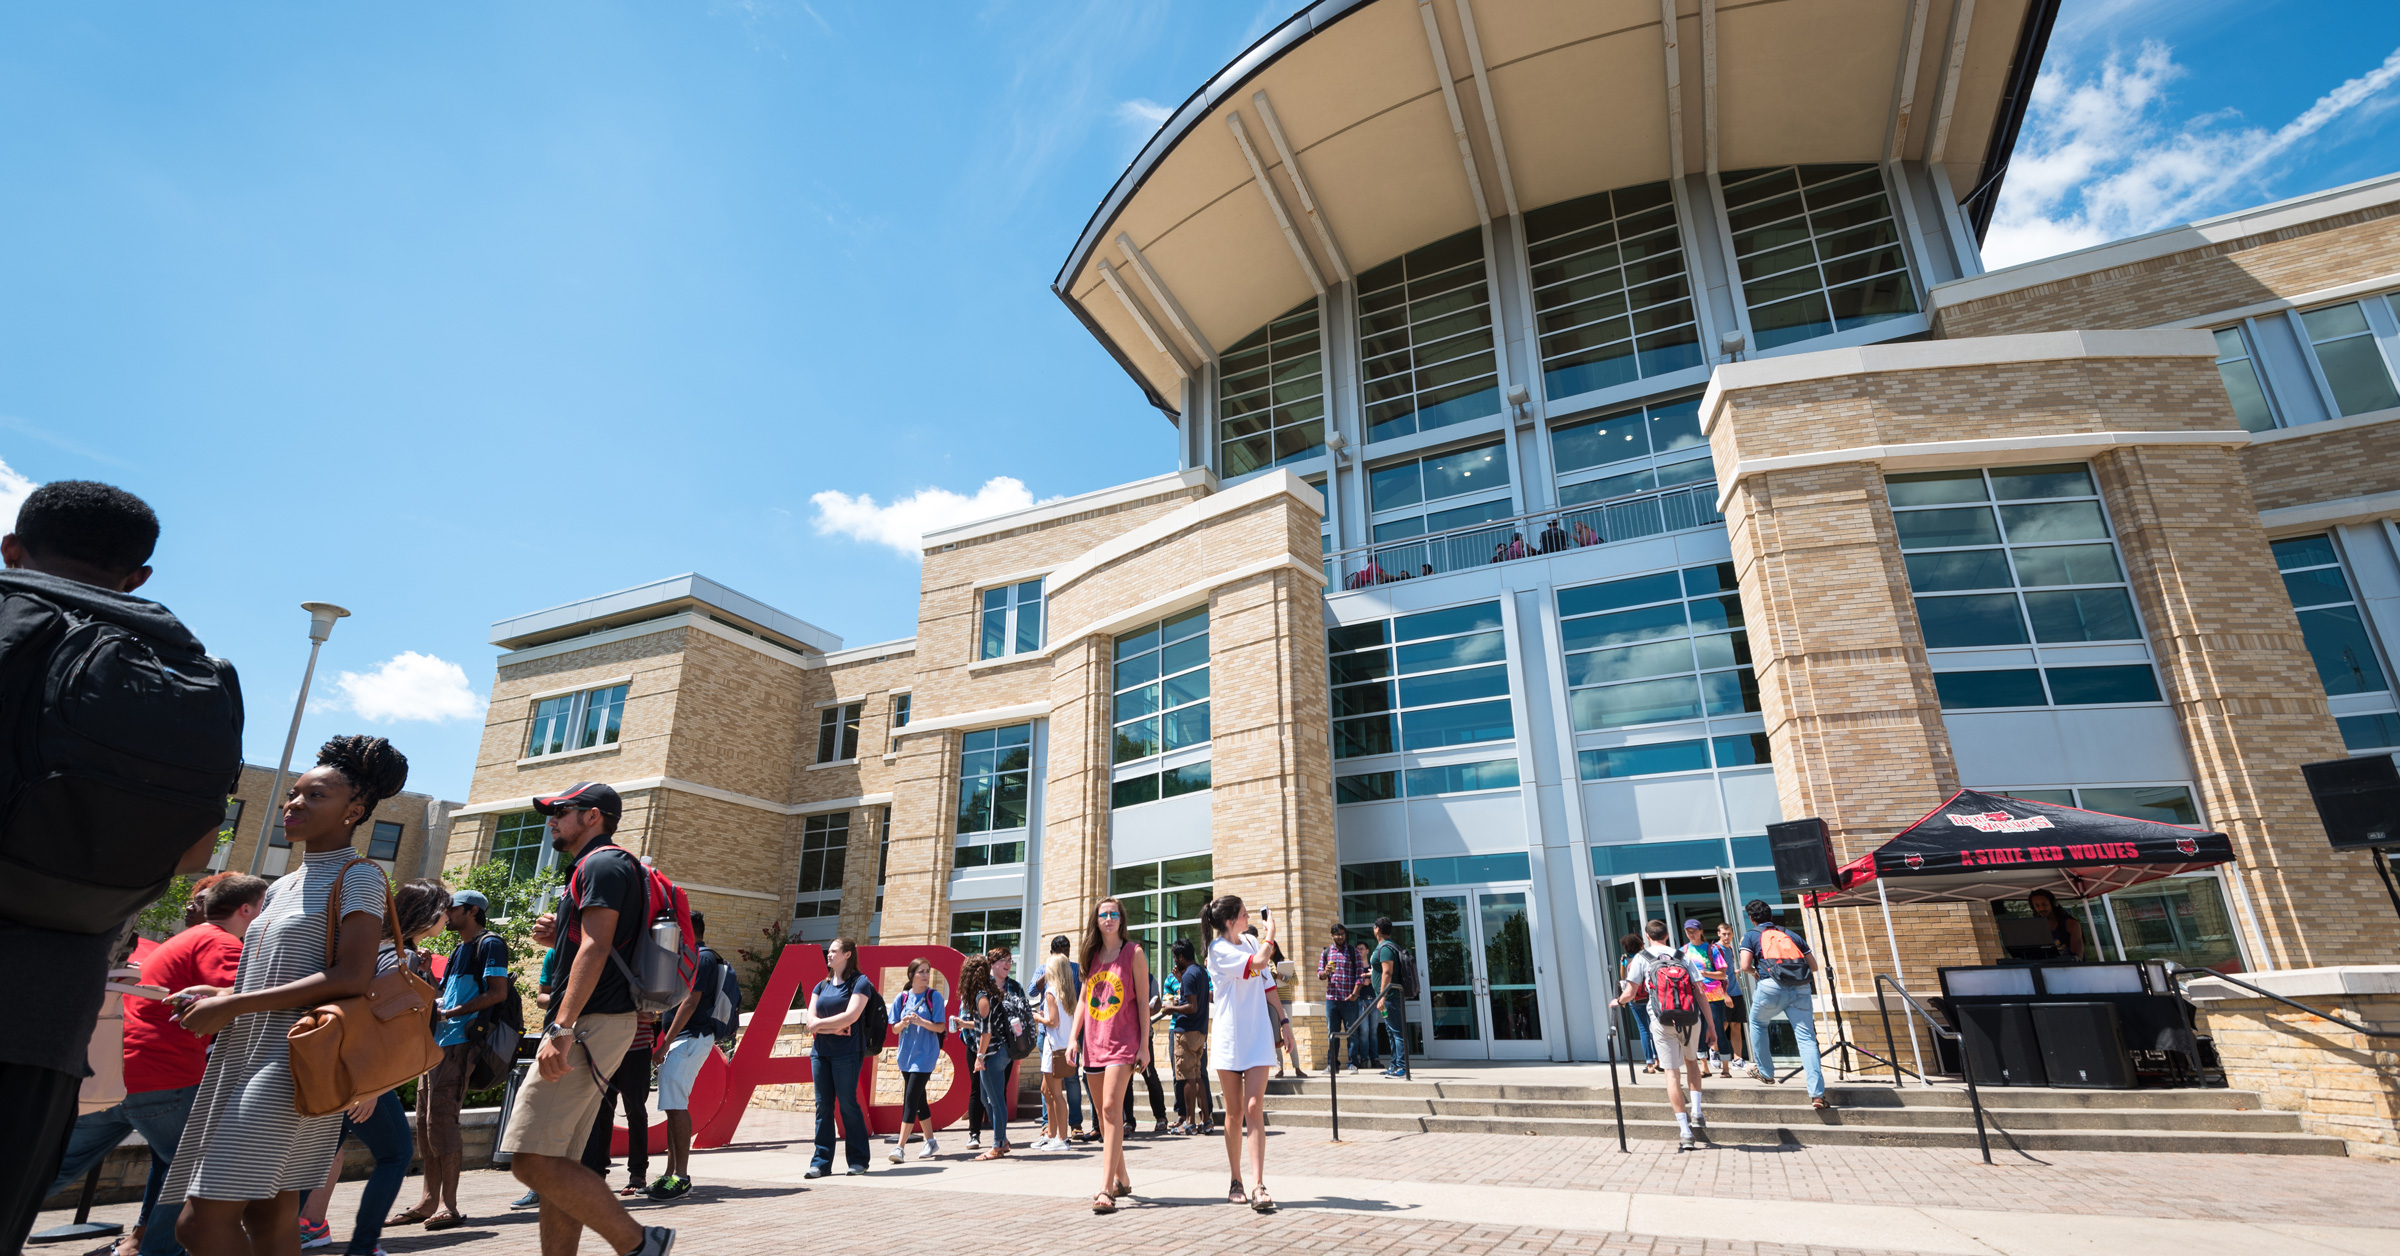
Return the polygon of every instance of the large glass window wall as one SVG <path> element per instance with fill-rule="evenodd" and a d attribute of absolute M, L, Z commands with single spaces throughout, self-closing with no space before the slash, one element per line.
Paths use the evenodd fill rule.
<path fill-rule="evenodd" d="M 1760 705 L 1732 564 L 1726 562 L 1558 590 L 1557 597 L 1572 724 L 1580 732 L 1758 712 Z M 1613 750 L 1578 764 L 1587 780 L 1622 774 Z M 1708 767 L 1709 747 L 1697 743 L 1696 767 Z"/>
<path fill-rule="evenodd" d="M 1685 484 L 1714 483 L 1714 471 L 1706 438 L 1700 433 L 1699 396 L 1646 405 L 1553 427 L 1549 437 L 1561 506 L 1600 502 Z"/>
<path fill-rule="evenodd" d="M 1112 744 L 1112 807 L 1134 806 L 1209 788 L 1211 779 L 1207 748 L 1210 738 L 1209 610 L 1204 605 L 1115 638 Z"/>
<path fill-rule="evenodd" d="M 1500 606 L 1496 601 L 1344 626 L 1328 631 L 1334 758 L 1346 759 L 1404 751 L 1426 751 L 1512 739 L 1514 734 Z"/>
<path fill-rule="evenodd" d="M 1032 724 L 972 731 L 962 736 L 955 865 L 957 869 L 1022 864 L 1025 860 L 1032 773 Z"/>
<path fill-rule="evenodd" d="M 1356 281 L 1364 418 L 1370 442 L 1438 428 L 1496 414 L 1501 410 L 1488 283 L 1480 229 L 1460 233 L 1358 274 Z"/>
<path fill-rule="evenodd" d="M 1163 981 L 1171 969 L 1171 945 L 1179 940 L 1192 942 L 1196 956 L 1206 956 L 1205 936 L 1200 917 L 1212 897 L 1213 855 L 1205 853 L 1159 861 L 1147 861 L 1110 869 L 1109 895 L 1118 899 L 1126 915 L 1122 923 L 1129 937 L 1143 945 L 1148 954 L 1151 972 Z"/>
<path fill-rule="evenodd" d="M 1899 227 L 1879 169 L 1872 164 L 1802 166 L 1732 172 L 1722 176 L 1721 185 L 1755 349 L 1762 350 L 1917 313 L 1920 307 L 1907 268 Z"/>
<path fill-rule="evenodd" d="M 1687 369 L 1703 362 L 1691 286 L 1669 185 L 1661 182 L 1587 196 L 1535 210 L 1523 215 L 1546 397 L 1554 400 Z"/>
<path fill-rule="evenodd" d="M 1220 356 L 1218 392 L 1221 474 L 1229 478 L 1322 455 L 1326 433 L 1322 327 L 1319 305 L 1313 297 L 1240 341 Z"/>

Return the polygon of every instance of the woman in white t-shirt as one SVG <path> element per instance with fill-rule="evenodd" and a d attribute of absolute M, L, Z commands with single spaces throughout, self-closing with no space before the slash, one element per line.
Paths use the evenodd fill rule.
<path fill-rule="evenodd" d="M 1263 1185 L 1264 1151 L 1263 1101 L 1269 1067 L 1275 1063 L 1275 1025 L 1260 980 L 1268 972 L 1275 927 L 1267 908 L 1258 912 L 1258 936 L 1244 936 L 1252 918 L 1240 898 L 1228 894 L 1207 906 L 1202 920 L 1213 936 L 1206 961 L 1211 983 L 1210 1048 L 1226 1105 L 1225 1136 L 1231 1180 L 1227 1202 L 1248 1204 L 1259 1213 L 1273 1212 L 1275 1204 Z M 1247 1194 L 1242 1183 L 1244 1125 L 1257 1173 Z"/>
<path fill-rule="evenodd" d="M 1066 1001 L 1074 986 L 1069 962 L 1064 952 L 1054 952 L 1047 957 L 1039 1003 L 1032 1013 L 1042 1027 L 1043 1051 L 1041 1083 L 1045 1117 L 1044 1135 L 1031 1145 L 1035 1151 L 1062 1151 L 1073 1150 L 1067 1138 L 1067 1112 L 1065 1082 L 1068 1075 L 1075 1011 Z"/>

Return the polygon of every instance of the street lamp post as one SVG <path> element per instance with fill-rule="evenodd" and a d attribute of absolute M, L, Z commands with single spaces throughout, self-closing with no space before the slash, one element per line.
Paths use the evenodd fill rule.
<path fill-rule="evenodd" d="M 273 786 L 267 800 L 259 836 L 248 870 L 254 875 L 258 873 L 275 822 L 280 813 L 282 787 L 287 777 L 319 652 L 338 619 L 348 617 L 351 612 L 334 604 L 322 602 L 304 602 L 301 607 L 311 614 L 311 649 Z"/>

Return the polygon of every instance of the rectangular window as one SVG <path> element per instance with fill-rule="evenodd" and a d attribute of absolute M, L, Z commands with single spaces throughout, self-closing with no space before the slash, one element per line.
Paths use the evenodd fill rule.
<path fill-rule="evenodd" d="M 1600 193 L 1530 211 L 1523 216 L 1546 395 L 1554 400 L 1697 366 L 1703 362 L 1689 278 L 1669 184 L 1660 182 Z"/>
<path fill-rule="evenodd" d="M 1123 927 L 1129 937 L 1145 946 L 1153 974 L 1163 983 L 1169 971 L 1173 944 L 1178 940 L 1192 942 L 1196 956 L 1206 954 L 1200 918 L 1212 895 L 1213 855 L 1200 854 L 1161 861 L 1147 861 L 1110 870 L 1109 893 L 1124 909 Z"/>
<path fill-rule="evenodd" d="M 1412 888 L 1419 884 L 1410 874 L 1408 860 L 1394 860 L 1341 865 L 1342 919 L 1354 943 L 1365 943 L 1371 951 L 1376 941 L 1370 932 L 1378 917 L 1387 917 L 1393 923 L 1394 940 L 1405 949 L 1414 949 Z"/>
<path fill-rule="evenodd" d="M 899 730 L 907 726 L 910 720 L 912 696 L 911 692 L 892 695 L 889 722 L 889 736 L 887 753 L 892 753 L 897 751 Z"/>
<path fill-rule="evenodd" d="M 2299 316 L 2328 394 L 2338 414 L 2345 417 L 2400 406 L 2400 390 L 2395 389 L 2391 368 L 2379 341 L 2389 338 L 2387 331 L 2373 326 L 2370 311 L 2391 319 L 2391 311 L 2381 303 L 2351 302 L 2304 312 Z"/>
<path fill-rule="evenodd" d="M 1112 807 L 1133 806 L 1210 788 L 1209 761 L 1186 753 L 1210 742 L 1208 610 L 1204 605 L 1115 637 L 1113 660 L 1112 765 Z"/>
<path fill-rule="evenodd" d="M 891 823 L 892 807 L 886 806 L 881 809 L 878 823 L 879 845 L 876 885 L 875 913 L 880 917 L 884 904 L 884 889 L 887 879 L 891 837 Z"/>
<path fill-rule="evenodd" d="M 1218 384 L 1221 474 L 1227 478 L 1322 455 L 1325 436 L 1325 398 L 1320 310 L 1313 297 L 1238 342 L 1220 357 Z"/>
<path fill-rule="evenodd" d="M 2391 687 L 2359 599 L 2331 535 L 2320 534 L 2272 542 L 2277 564 L 2323 688 L 2329 697 L 2367 696 L 2365 701 L 2345 703 L 2345 714 L 2336 719 L 2347 749 L 2354 753 L 2372 753 L 2400 743 L 2400 713 L 2392 710 L 2355 712 L 2356 705 L 2393 707 Z"/>
<path fill-rule="evenodd" d="M 859 729 L 864 704 L 851 703 L 821 708 L 815 762 L 821 764 L 851 760 L 857 757 Z"/>
<path fill-rule="evenodd" d="M 1022 908 L 952 911 L 949 945 L 971 958 L 994 948 L 1006 949 L 1014 957 L 1019 950 L 1022 934 Z"/>
<path fill-rule="evenodd" d="M 818 817 L 805 817 L 799 825 L 799 884 L 792 894 L 792 917 L 796 920 L 811 920 L 822 915 L 842 915 L 842 867 L 850 856 L 850 812 L 835 812 Z"/>
<path fill-rule="evenodd" d="M 1577 732 L 1713 716 L 1741 715 L 1760 710 L 1742 611 L 1731 563 L 1657 573 L 1561 590 L 1557 593 L 1571 716 Z M 1585 764 L 1584 776 L 1620 774 Z M 1698 768 L 1708 766 L 1703 745 Z"/>
<path fill-rule="evenodd" d="M 2272 430 L 2277 423 L 2244 328 L 2232 327 L 2214 331 L 2219 353 L 2217 366 L 2240 426 L 2245 430 L 2255 432 Z"/>
<path fill-rule="evenodd" d="M 1885 477 L 1888 496 L 1921 634 L 1932 660 L 1939 702 L 1945 710 L 2148 703 L 2162 700 L 2151 663 L 2085 665 L 2069 647 L 2097 644 L 2148 645 L 2091 469 L 2083 463 L 2005 468 L 1904 473 Z M 1949 651 L 2011 649 L 2040 666 L 1978 670 L 1944 670 Z"/>
<path fill-rule="evenodd" d="M 366 851 L 367 858 L 388 861 L 397 859 L 403 831 L 402 823 L 387 821 L 374 821 Z"/>
<path fill-rule="evenodd" d="M 535 703 L 524 756 L 529 758 L 615 744 L 619 741 L 629 686 L 623 684 L 543 699 Z"/>
<path fill-rule="evenodd" d="M 523 880 L 535 875 L 542 865 L 548 846 L 548 837 L 544 819 L 538 812 L 526 810 L 498 816 L 491 858 L 508 866 L 510 880 Z"/>
<path fill-rule="evenodd" d="M 1336 759 L 1504 740 L 1514 737 L 1506 671 L 1506 649 L 1497 601 L 1336 628 L 1328 631 Z"/>
<path fill-rule="evenodd" d="M 1030 723 L 966 733 L 962 739 L 955 861 L 957 868 L 1023 863 L 1032 773 Z"/>
<path fill-rule="evenodd" d="M 1744 298 L 1748 308 L 1754 349 L 1761 350 L 1917 313 L 1919 308 L 1902 249 L 1900 231 L 1879 170 L 1873 163 L 1790 167 L 1724 173 L 1721 182 Z"/>
<path fill-rule="evenodd" d="M 1515 788 L 1520 784 L 1518 762 L 1514 757 L 1470 763 L 1410 769 L 1405 772 L 1406 791 L 1409 797 L 1422 797 L 1487 790 Z"/>
<path fill-rule="evenodd" d="M 1043 643 L 1043 580 L 1035 579 L 1014 584 L 983 589 L 980 595 L 980 616 L 977 659 L 993 659 L 1039 650 Z"/>
<path fill-rule="evenodd" d="M 1501 412 L 1488 285 L 1480 231 L 1471 229 L 1414 251 L 1356 276 L 1361 387 L 1370 442 L 1494 415 Z"/>

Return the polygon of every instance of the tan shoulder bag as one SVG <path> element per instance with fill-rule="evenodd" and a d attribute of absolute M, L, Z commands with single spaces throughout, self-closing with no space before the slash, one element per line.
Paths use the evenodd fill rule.
<path fill-rule="evenodd" d="M 308 1117 L 337 1113 L 358 1101 L 419 1077 L 440 1062 L 443 1054 L 433 1039 L 432 1018 L 438 992 L 405 964 L 409 948 L 399 933 L 393 901 L 387 884 L 384 917 L 401 961 L 390 971 L 376 974 L 365 994 L 324 1004 L 307 1012 L 286 1032 L 296 1111 Z M 333 965 L 341 916 L 341 881 L 349 866 L 372 861 L 356 858 L 338 874 L 327 903 L 327 966 Z"/>

